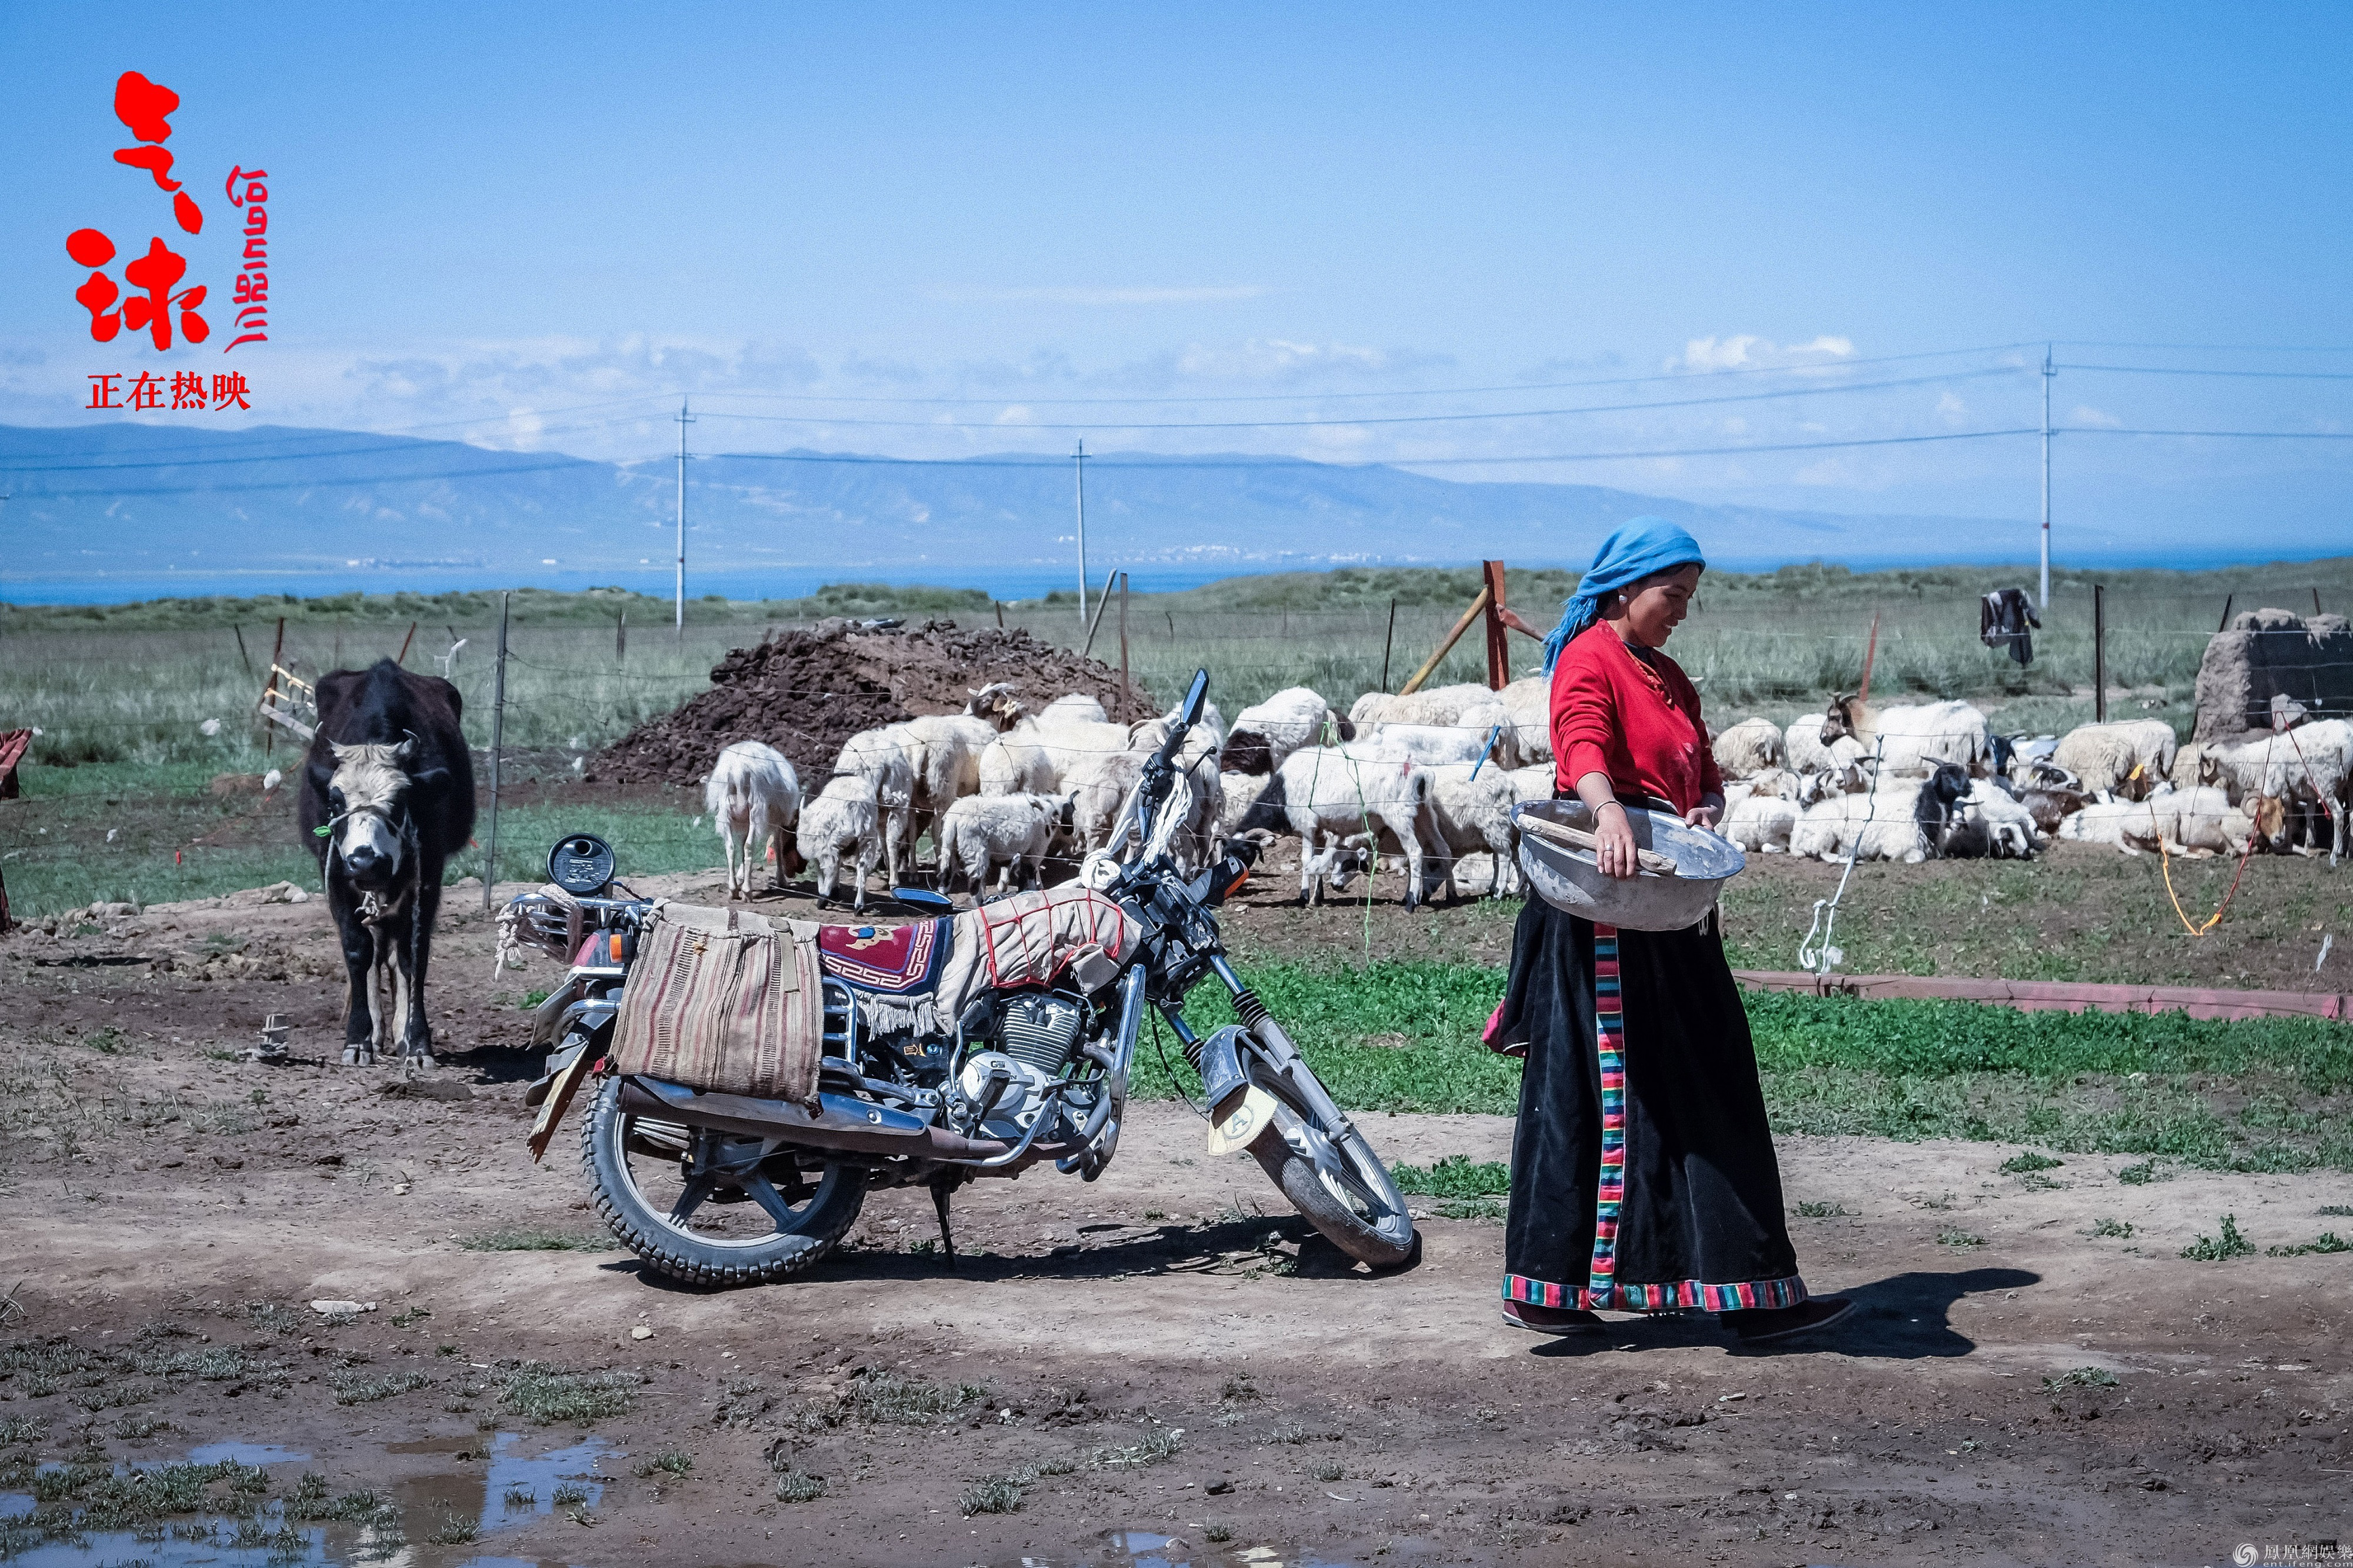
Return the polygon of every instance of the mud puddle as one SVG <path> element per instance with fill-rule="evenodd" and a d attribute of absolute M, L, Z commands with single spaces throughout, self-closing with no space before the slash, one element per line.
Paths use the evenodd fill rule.
<path fill-rule="evenodd" d="M 184 1458 L 115 1463 L 111 1478 L 192 1466 L 237 1465 L 269 1476 L 268 1495 L 243 1516 L 199 1513 L 154 1518 L 131 1528 L 76 1530 L 75 1523 L 93 1517 L 94 1488 L 62 1485 L 68 1464 L 53 1460 L 37 1467 L 35 1492 L 0 1492 L 0 1555 L 14 1568 L 106 1568 L 133 1563 L 151 1568 L 355 1568 L 364 1565 L 448 1564 L 450 1568 L 543 1568 L 537 1559 L 507 1557 L 481 1550 L 501 1531 L 559 1511 L 590 1523 L 612 1477 L 604 1468 L 627 1456 L 598 1436 L 539 1453 L 519 1434 L 500 1432 L 480 1437 L 387 1444 L 386 1457 L 430 1454 L 483 1466 L 400 1476 L 382 1484 L 376 1505 L 358 1518 L 316 1521 L 301 1504 L 294 1476 L 277 1468 L 303 1463 L 311 1455 L 275 1445 L 222 1441 L 193 1448 Z"/>

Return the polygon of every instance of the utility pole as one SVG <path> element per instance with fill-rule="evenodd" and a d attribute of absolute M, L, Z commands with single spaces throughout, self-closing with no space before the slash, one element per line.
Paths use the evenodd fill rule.
<path fill-rule="evenodd" d="M 1087 573 L 1084 526 L 1083 494 L 1083 438 L 1078 441 L 1074 459 L 1076 488 L 1078 563 L 1078 609 L 1080 621 L 1082 627 L 1086 625 Z"/>
<path fill-rule="evenodd" d="M 681 413 L 676 417 L 680 426 L 676 514 L 677 532 L 675 623 L 677 634 L 682 640 L 683 613 L 683 573 L 685 559 L 683 536 L 684 498 L 684 473 L 687 458 L 687 426 L 696 421 L 689 415 L 687 400 L 682 396 Z"/>
<path fill-rule="evenodd" d="M 2051 384 L 2055 374 L 2050 344 L 2046 344 L 2046 353 L 2042 367 L 2041 578 L 2040 605 L 2046 616 L 2050 609 L 2050 501 Z"/>

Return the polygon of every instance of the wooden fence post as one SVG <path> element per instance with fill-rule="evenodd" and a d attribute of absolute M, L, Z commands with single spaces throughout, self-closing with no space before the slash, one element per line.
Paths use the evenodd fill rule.
<path fill-rule="evenodd" d="M 627 611 L 625 606 L 618 613 L 617 626 L 616 657 L 617 664 L 625 662 L 627 647 Z"/>
<path fill-rule="evenodd" d="M 1132 700 L 1129 668 L 1129 649 L 1127 631 L 1128 591 L 1128 574 L 1123 570 L 1118 575 L 1118 623 L 1122 698 L 1124 703 Z"/>
<path fill-rule="evenodd" d="M 1397 599 L 1393 595 L 1389 601 L 1387 633 L 1385 637 L 1384 654 L 1380 682 L 1380 689 L 1384 693 L 1388 690 L 1397 610 Z"/>
<path fill-rule="evenodd" d="M 406 659 L 417 627 L 417 623 L 413 620 L 396 659 L 396 664 L 405 667 Z"/>
<path fill-rule="evenodd" d="M 241 626 L 233 625 L 233 629 L 239 650 L 241 662 L 248 677 L 251 673 L 249 657 L 242 637 Z"/>
<path fill-rule="evenodd" d="M 1486 610 L 1490 593 L 1483 585 L 1470 605 L 1432 654 L 1399 689 L 1399 695 L 1414 693 L 1432 673 L 1466 631 Z"/>
<path fill-rule="evenodd" d="M 1505 623 L 1503 617 L 1505 608 L 1504 563 L 1499 561 L 1483 561 L 1482 575 L 1487 594 L 1485 616 L 1487 682 L 1491 690 L 1499 690 L 1510 681 L 1508 650 L 1505 640 Z"/>
<path fill-rule="evenodd" d="M 286 617 L 280 616 L 278 621 L 276 637 L 271 658 L 271 671 L 259 706 L 266 708 L 269 705 L 278 685 L 278 673 L 282 662 L 282 651 Z M 274 749 L 275 725 L 265 723 L 265 756 L 269 755 Z"/>
<path fill-rule="evenodd" d="M 2217 629 L 2218 635 L 2228 628 L 2234 597 L 2234 591 L 2226 595 L 2226 600 Z"/>

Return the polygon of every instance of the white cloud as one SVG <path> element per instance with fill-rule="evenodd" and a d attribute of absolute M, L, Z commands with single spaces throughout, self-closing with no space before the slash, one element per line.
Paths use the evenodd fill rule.
<path fill-rule="evenodd" d="M 2070 423 L 2113 428 L 2122 427 L 2122 419 L 2105 411 L 2087 405 L 2078 405 L 2066 416 Z"/>
<path fill-rule="evenodd" d="M 1336 343 L 1320 344 L 1276 339 L 1247 341 L 1236 346 L 1215 348 L 1196 343 L 1188 346 L 1177 355 L 1175 369 L 1179 374 L 1208 379 L 1258 381 L 1295 379 L 1303 374 L 1338 369 L 1355 373 L 1377 372 L 1388 368 L 1389 357 L 1378 349 Z"/>
<path fill-rule="evenodd" d="M 935 289 L 928 291 L 928 298 L 943 302 L 1011 303 L 1040 303 L 1086 305 L 1140 305 L 1219 303 L 1261 298 L 1271 291 L 1263 285 L 1086 287 L 1036 287 L 1004 289 Z"/>
<path fill-rule="evenodd" d="M 1964 400 L 1950 391 L 1946 391 L 1939 397 L 1935 411 L 1939 417 L 1949 424 L 1957 424 L 1962 421 L 1969 411 Z"/>
<path fill-rule="evenodd" d="M 1854 345 L 1849 338 L 1822 334 L 1805 343 L 1781 345 L 1752 333 L 1720 338 L 1713 337 L 1689 339 L 1683 355 L 1666 360 L 1665 369 L 1704 372 L 1740 369 L 1799 367 L 1834 363 L 1853 356 Z"/>

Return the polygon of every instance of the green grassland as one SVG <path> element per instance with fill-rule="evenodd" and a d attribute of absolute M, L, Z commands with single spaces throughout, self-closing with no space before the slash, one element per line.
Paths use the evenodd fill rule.
<path fill-rule="evenodd" d="M 2213 1023 L 2177 1015 L 2031 1014 L 1967 1003 L 1861 1000 L 1757 993 L 1745 995 L 1767 1107 L 1777 1131 L 1992 1141 L 2088 1155 L 2234 1171 L 2353 1170 L 2353 1030 L 2316 1018 Z M 1517 1106 L 1519 1067 L 1479 1044 L 1479 1033 L 1504 985 L 1502 971 L 1477 965 L 1388 960 L 1365 966 L 1283 963 L 1250 964 L 1248 978 L 1343 1105 L 1364 1110 L 1512 1114 Z M 1139 1091 L 1157 1096 L 1198 1095 L 1198 1085 L 1170 1039 L 1140 1051 Z M 1227 999 L 1212 987 L 1195 993 L 1187 1021 L 1203 1029 L 1232 1021 Z"/>

